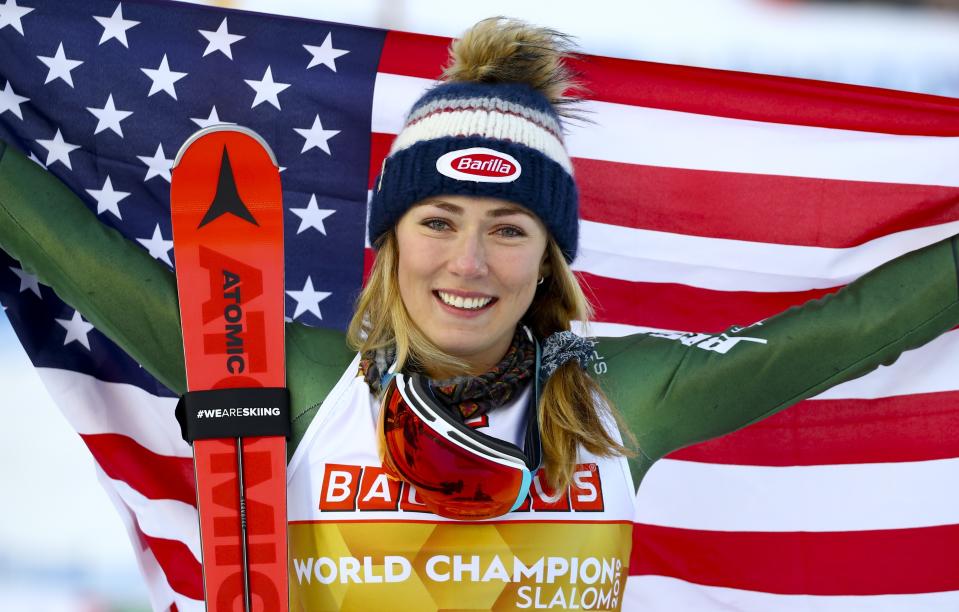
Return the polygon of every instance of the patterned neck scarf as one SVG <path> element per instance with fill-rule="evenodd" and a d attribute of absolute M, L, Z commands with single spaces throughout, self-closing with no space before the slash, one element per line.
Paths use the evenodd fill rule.
<path fill-rule="evenodd" d="M 535 347 L 522 328 L 518 327 L 509 348 L 501 361 L 490 370 L 478 376 L 460 376 L 438 381 L 430 381 L 435 397 L 450 410 L 466 419 L 481 416 L 509 402 L 532 376 L 535 359 Z M 377 395 L 381 393 L 385 374 L 395 358 L 395 351 L 391 349 L 382 349 L 362 355 L 359 369 L 369 387 Z"/>

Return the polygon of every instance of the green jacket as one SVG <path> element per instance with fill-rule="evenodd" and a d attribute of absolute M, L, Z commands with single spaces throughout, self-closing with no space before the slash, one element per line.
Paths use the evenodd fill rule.
<path fill-rule="evenodd" d="M 739 429 L 833 386 L 893 362 L 903 351 L 922 345 L 959 323 L 959 291 L 956 238 L 951 238 L 888 262 L 841 290 L 745 328 L 734 327 L 719 335 L 642 333 L 619 338 L 598 338 L 592 371 L 639 442 L 641 453 L 630 461 L 636 485 L 655 460 L 676 449 Z M 185 392 L 184 362 L 174 274 L 138 246 L 104 225 L 57 179 L 0 141 L 0 246 L 127 352 L 174 393 Z M 294 322 L 287 325 L 287 378 L 292 400 L 293 452 L 326 395 L 354 357 L 341 332 L 309 327 Z"/>

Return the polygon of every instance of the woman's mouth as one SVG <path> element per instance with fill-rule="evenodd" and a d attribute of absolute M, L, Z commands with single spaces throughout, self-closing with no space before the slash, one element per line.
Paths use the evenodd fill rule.
<path fill-rule="evenodd" d="M 436 290 L 432 292 L 439 300 L 444 305 L 459 311 L 470 312 L 478 312 L 488 308 L 497 301 L 496 297 L 477 295 L 469 296 L 465 296 L 439 290 Z"/>

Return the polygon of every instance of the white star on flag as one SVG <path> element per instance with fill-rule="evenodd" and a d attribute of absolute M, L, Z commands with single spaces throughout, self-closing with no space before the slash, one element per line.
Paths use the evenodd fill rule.
<path fill-rule="evenodd" d="M 159 224 L 157 224 L 152 237 L 147 239 L 137 238 L 136 240 L 147 248 L 151 256 L 161 261 L 165 262 L 168 266 L 172 267 L 172 262 L 169 257 L 169 252 L 173 247 L 173 241 L 163 239 Z"/>
<path fill-rule="evenodd" d="M 29 101 L 29 98 L 15 94 L 9 80 L 0 94 L 0 114 L 7 111 L 12 113 L 22 120 L 23 118 L 20 106 L 23 103 Z"/>
<path fill-rule="evenodd" d="M 331 154 L 328 143 L 328 140 L 340 132 L 339 130 L 326 130 L 322 127 L 319 116 L 316 115 L 313 125 L 309 128 L 293 128 L 299 135 L 305 138 L 305 141 L 301 153 L 305 152 L 313 148 L 319 148 L 328 154 Z"/>
<path fill-rule="evenodd" d="M 332 45 L 331 33 L 328 33 L 324 41 L 321 46 L 302 45 L 312 56 L 311 60 L 307 67 L 308 69 L 321 64 L 325 65 L 336 73 L 335 59 L 350 52 L 347 50 L 335 49 Z"/>
<path fill-rule="evenodd" d="M 131 193 L 114 190 L 111 179 L 108 174 L 105 181 L 102 189 L 98 190 L 87 189 L 86 191 L 97 201 L 97 214 L 101 214 L 108 211 L 114 214 L 117 218 L 123 220 L 118 206 L 119 202 L 130 195 Z"/>
<path fill-rule="evenodd" d="M 278 98 L 278 94 L 288 88 L 291 84 L 274 82 L 270 65 L 266 69 L 263 77 L 260 81 L 252 80 L 244 80 L 256 93 L 254 100 L 251 106 L 252 109 L 263 102 L 268 102 L 274 106 L 278 111 L 281 107 Z"/>
<path fill-rule="evenodd" d="M 21 18 L 34 10 L 34 8 L 24 7 L 18 6 L 16 0 L 7 0 L 0 8 L 0 31 L 7 26 L 11 26 L 22 35 L 24 34 Z"/>
<path fill-rule="evenodd" d="M 126 36 L 126 31 L 131 28 L 141 23 L 138 21 L 124 19 L 122 13 L 122 7 L 119 2 L 111 17 L 95 16 L 93 17 L 104 29 L 98 45 L 102 45 L 111 39 L 115 39 L 125 47 L 129 48 Z"/>
<path fill-rule="evenodd" d="M 165 158 L 165 154 L 161 143 L 152 157 L 146 156 L 137 156 L 138 159 L 148 166 L 144 182 L 156 176 L 160 176 L 168 182 L 171 182 L 171 171 L 175 160 Z"/>
<path fill-rule="evenodd" d="M 20 281 L 19 292 L 21 293 L 27 290 L 30 290 L 42 299 L 40 291 L 38 278 L 36 276 L 26 272 L 22 269 L 11 266 L 10 270 L 14 272 L 18 277 Z"/>
<path fill-rule="evenodd" d="M 319 307 L 319 303 L 331 295 L 331 292 L 321 292 L 314 289 L 311 277 L 308 276 L 302 290 L 298 291 L 286 291 L 287 295 L 293 298 L 297 303 L 293 318 L 295 319 L 305 312 L 312 312 L 317 318 L 323 319 Z"/>
<path fill-rule="evenodd" d="M 60 78 L 72 88 L 75 87 L 70 72 L 85 62 L 78 60 L 73 60 L 66 58 L 64 51 L 63 44 L 61 41 L 54 56 L 38 56 L 38 59 L 48 67 L 48 74 L 43 84 L 47 84 L 56 79 Z"/>
<path fill-rule="evenodd" d="M 88 337 L 88 333 L 92 330 L 94 326 L 84 320 L 78 311 L 74 310 L 73 318 L 69 319 L 55 319 L 66 331 L 66 335 L 63 344 L 65 346 L 71 342 L 76 341 L 83 345 L 87 350 L 91 350 Z"/>
<path fill-rule="evenodd" d="M 192 121 L 201 128 L 205 128 L 213 125 L 224 124 L 228 124 L 232 125 L 236 123 L 232 122 L 229 122 L 219 119 L 217 111 L 214 104 L 209 115 L 206 119 L 202 118 L 191 118 Z"/>
<path fill-rule="evenodd" d="M 316 196 L 313 193 L 306 208 L 291 208 L 290 211 L 297 215 L 301 220 L 297 235 L 312 227 L 320 232 L 321 234 L 326 235 L 324 220 L 335 212 L 335 210 L 318 208 Z"/>
<path fill-rule="evenodd" d="M 208 40 L 208 44 L 203 54 L 204 57 L 213 52 L 219 51 L 232 60 L 232 54 L 231 45 L 245 38 L 245 36 L 241 35 L 232 34 L 228 31 L 227 18 L 224 18 L 219 27 L 216 31 L 197 30 L 201 35 Z"/>
<path fill-rule="evenodd" d="M 115 106 L 111 93 L 103 108 L 87 107 L 87 110 L 97 117 L 98 121 L 94 134 L 97 134 L 104 130 L 109 129 L 113 131 L 122 138 L 123 135 L 120 122 L 130 116 L 133 112 L 118 110 Z"/>
<path fill-rule="evenodd" d="M 159 66 L 155 69 L 141 68 L 141 71 L 145 73 L 152 81 L 151 87 L 147 97 L 149 97 L 161 91 L 165 92 L 177 101 L 177 97 L 174 84 L 188 74 L 170 70 L 166 54 L 164 54 Z"/>
<path fill-rule="evenodd" d="M 69 154 L 74 150 L 80 148 L 79 146 L 70 144 L 63 140 L 59 127 L 53 139 L 38 139 L 35 141 L 48 151 L 45 167 L 49 167 L 54 162 L 59 161 L 65 165 L 68 169 L 72 170 L 72 166 Z"/>

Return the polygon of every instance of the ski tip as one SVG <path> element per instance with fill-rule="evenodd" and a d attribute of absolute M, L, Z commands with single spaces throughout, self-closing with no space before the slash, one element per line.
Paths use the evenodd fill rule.
<path fill-rule="evenodd" d="M 177 167 L 186 151 L 193 143 L 202 137 L 213 133 L 226 131 L 242 133 L 256 140 L 267 152 L 274 166 L 278 168 L 278 163 L 275 155 L 271 148 L 264 138 L 250 128 L 233 124 L 219 124 L 206 127 L 191 134 L 181 146 L 174 160 L 173 168 Z"/>

